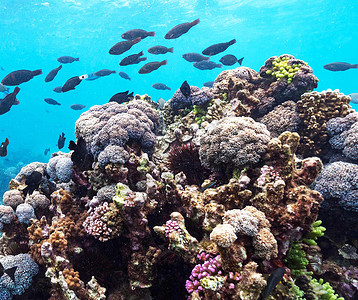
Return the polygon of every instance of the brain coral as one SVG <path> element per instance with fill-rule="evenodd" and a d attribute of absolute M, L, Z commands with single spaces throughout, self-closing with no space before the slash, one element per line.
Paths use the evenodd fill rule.
<path fill-rule="evenodd" d="M 211 123 L 207 128 L 206 132 L 200 136 L 200 148 L 199 153 L 201 162 L 204 166 L 213 170 L 220 170 L 230 168 L 241 167 L 253 164 L 258 162 L 261 156 L 266 151 L 267 145 L 270 139 L 270 134 L 265 125 L 259 123 L 248 117 L 227 117 L 215 122 Z"/>

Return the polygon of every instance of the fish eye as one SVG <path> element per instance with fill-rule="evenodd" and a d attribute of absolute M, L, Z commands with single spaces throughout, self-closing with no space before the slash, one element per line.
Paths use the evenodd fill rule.
<path fill-rule="evenodd" d="M 79 76 L 79 79 L 83 80 L 84 79 L 88 78 L 88 75 L 86 74 Z"/>

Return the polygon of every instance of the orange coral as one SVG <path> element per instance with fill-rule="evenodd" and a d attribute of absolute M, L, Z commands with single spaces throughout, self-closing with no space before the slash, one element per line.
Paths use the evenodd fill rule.
<path fill-rule="evenodd" d="M 64 276 L 69 289 L 76 291 L 81 288 L 81 281 L 79 277 L 79 272 L 75 271 L 74 270 L 73 268 L 67 269 L 69 268 L 65 268 L 62 273 L 63 273 Z"/>

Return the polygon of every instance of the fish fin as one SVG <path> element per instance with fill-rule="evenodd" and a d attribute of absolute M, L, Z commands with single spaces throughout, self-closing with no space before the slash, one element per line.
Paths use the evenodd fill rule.
<path fill-rule="evenodd" d="M 4 272 L 13 280 L 11 281 L 15 281 L 15 273 L 17 269 L 17 266 L 10 268 L 5 270 Z"/>
<path fill-rule="evenodd" d="M 142 50 L 140 53 L 137 54 L 140 56 L 144 55 L 143 51 Z"/>
<path fill-rule="evenodd" d="M 197 19 L 192 22 L 191 23 L 192 26 L 196 25 L 200 23 L 200 21 L 201 20 Z"/>
<path fill-rule="evenodd" d="M 168 49 L 169 52 L 173 53 L 173 47 L 172 47 Z"/>
<path fill-rule="evenodd" d="M 42 74 L 42 69 L 40 69 L 32 71 L 32 75 L 35 76 Z"/>
<path fill-rule="evenodd" d="M 148 31 L 148 36 L 155 36 L 155 32 L 153 31 L 149 32 Z"/>
<path fill-rule="evenodd" d="M 143 61 L 147 60 L 147 57 L 142 57 L 138 60 Z"/>
<path fill-rule="evenodd" d="M 167 65 L 167 60 L 165 60 L 160 63 L 162 65 Z"/>
<path fill-rule="evenodd" d="M 234 39 L 230 41 L 229 44 L 232 45 L 236 43 L 236 39 Z"/>
<path fill-rule="evenodd" d="M 211 56 L 209 56 L 204 59 L 208 61 L 211 59 Z"/>
<path fill-rule="evenodd" d="M 241 66 L 242 64 L 242 62 L 244 58 L 243 56 L 242 58 L 241 58 L 237 61 Z"/>
<path fill-rule="evenodd" d="M 139 37 L 137 38 L 132 41 L 133 43 L 134 44 L 138 43 L 142 40 L 141 37 Z"/>

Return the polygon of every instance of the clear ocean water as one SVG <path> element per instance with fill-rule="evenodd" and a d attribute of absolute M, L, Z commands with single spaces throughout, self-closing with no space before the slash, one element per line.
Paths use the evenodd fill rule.
<path fill-rule="evenodd" d="M 323 65 L 338 61 L 358 63 L 358 1 L 306 0 L 246 0 L 242 1 L 186 0 L 61 0 L 0 0 L 0 26 L 1 38 L 0 75 L 1 79 L 12 71 L 22 69 L 42 69 L 44 74 L 22 84 L 18 97 L 20 105 L 12 107 L 11 111 L 0 116 L 0 142 L 9 138 L 8 155 L 0 158 L 0 198 L 7 187 L 9 180 L 17 174 L 21 167 L 33 161 L 47 162 L 51 154 L 44 156 L 44 150 L 50 147 L 51 152 L 57 151 L 58 136 L 63 132 L 67 135 L 66 146 L 62 150 L 67 151 L 68 142 L 75 139 L 74 132 L 75 121 L 83 111 L 96 104 L 104 104 L 116 93 L 128 90 L 138 94 L 148 94 L 155 100 L 161 97 L 168 101 L 185 79 L 192 85 L 201 87 L 204 82 L 213 80 L 223 70 L 200 71 L 182 58 L 182 54 L 189 52 L 200 52 L 211 44 L 228 41 L 234 38 L 238 41 L 223 53 L 211 58 L 216 62 L 225 54 L 233 54 L 244 58 L 243 65 L 258 71 L 268 57 L 287 53 L 306 61 L 320 80 L 317 90 L 338 89 L 345 94 L 358 93 L 358 69 L 341 72 L 331 72 L 323 69 Z M 97 71 L 104 68 L 125 71 L 133 80 L 127 81 L 115 74 L 93 81 L 84 81 L 74 91 L 58 94 L 52 91 L 54 87 L 63 85 L 68 78 Z M 156 32 L 155 37 L 149 37 L 121 56 L 108 55 L 108 50 L 121 39 L 122 33 L 135 27 Z M 143 50 L 148 61 L 168 60 L 168 64 L 149 74 L 138 74 L 138 70 L 143 63 L 119 68 L 119 61 L 127 55 L 137 53 Z M 192 21 L 200 17 L 200 24 L 176 40 L 167 40 L 163 38 L 167 31 L 177 24 Z M 68 55 L 80 58 L 79 62 L 64 65 L 53 82 L 45 83 L 44 78 L 49 71 L 59 66 L 56 57 Z M 174 53 L 156 56 L 148 53 L 147 49 L 155 45 L 174 47 Z M 172 91 L 158 91 L 151 87 L 155 82 L 161 82 L 171 87 Z M 82 111 L 74 111 L 69 106 L 75 102 L 88 106 Z M 60 102 L 62 106 L 52 106 L 44 102 L 44 98 L 52 98 Z M 0 98 L 6 96 L 0 93 Z"/>

